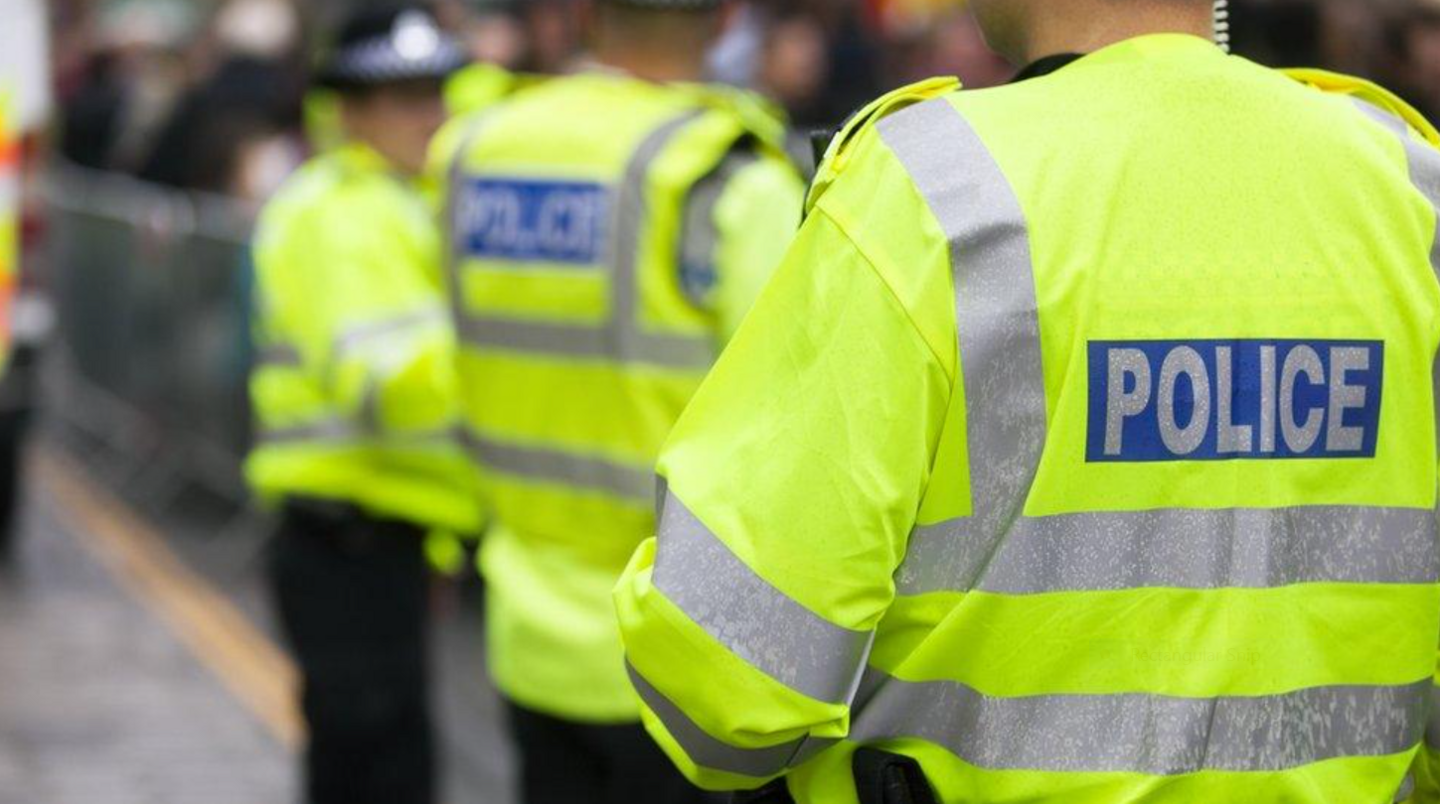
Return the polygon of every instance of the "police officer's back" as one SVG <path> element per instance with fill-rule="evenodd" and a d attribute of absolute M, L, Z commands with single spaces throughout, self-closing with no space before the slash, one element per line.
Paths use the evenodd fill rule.
<path fill-rule="evenodd" d="M 304 676 L 303 707 L 309 727 L 305 784 L 311 804 L 425 804 L 433 799 L 435 762 L 426 683 L 428 576 L 421 544 L 430 530 L 473 532 L 479 524 L 472 470 L 452 436 L 457 398 L 453 369 L 454 338 L 443 297 L 439 230 L 417 182 L 430 138 L 443 121 L 442 80 L 464 60 L 424 8 L 411 6 L 358 14 L 347 26 L 321 77 L 338 94 L 349 141 L 307 163 L 265 208 L 254 242 L 258 296 L 255 327 L 261 354 L 251 385 L 257 420 L 256 444 L 248 461 L 247 474 L 258 495 L 282 511 L 272 565 L 281 620 Z"/>
<path fill-rule="evenodd" d="M 943 81 L 908 88 L 867 111 L 837 142 L 812 194 L 808 220 L 787 262 L 675 430 L 659 464 L 669 485 L 658 543 L 642 547 L 618 592 L 622 627 L 651 730 L 691 776 L 717 788 L 757 785 L 782 772 L 800 802 L 854 802 L 920 767 L 943 802 L 1381 802 L 1403 799 L 1422 738 L 1440 618 L 1433 368 L 1440 336 L 1440 291 L 1434 274 L 1439 158 L 1434 130 L 1382 90 L 1323 73 L 1292 78 L 1225 55 L 1205 39 L 1209 2 L 995 1 L 975 4 L 990 36 L 1026 59 L 1096 49 L 1046 75 L 1000 89 L 958 93 Z"/>
<path fill-rule="evenodd" d="M 674 773 L 638 726 L 638 705 L 625 672 L 609 594 L 630 553 L 654 528 L 653 464 L 661 442 L 799 227 L 803 185 L 782 154 L 782 128 L 757 102 L 734 92 L 699 86 L 705 50 L 720 28 L 720 2 L 668 2 L 598 3 L 595 63 L 582 72 L 522 91 L 492 111 L 452 123 L 437 146 L 445 161 L 466 430 L 497 520 L 481 552 L 488 593 L 489 661 L 493 677 L 509 702 L 524 765 L 522 780 L 527 801 L 668 801 L 680 788 L 662 777 Z"/>

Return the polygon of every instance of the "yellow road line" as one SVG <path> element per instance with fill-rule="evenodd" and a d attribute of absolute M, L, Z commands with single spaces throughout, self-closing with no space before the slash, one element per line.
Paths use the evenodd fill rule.
<path fill-rule="evenodd" d="M 82 468 L 55 449 L 40 449 L 34 463 L 35 475 L 58 501 L 58 515 L 69 524 L 85 548 L 174 633 L 177 637 L 270 732 L 283 746 L 293 750 L 300 745 L 305 727 L 296 706 L 297 671 L 287 656 L 212 586 L 183 564 L 154 530 L 117 497 L 90 480 Z"/>

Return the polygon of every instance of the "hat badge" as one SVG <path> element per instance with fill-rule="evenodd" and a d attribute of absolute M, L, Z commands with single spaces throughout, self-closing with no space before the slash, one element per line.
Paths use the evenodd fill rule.
<path fill-rule="evenodd" d="M 440 47 L 441 38 L 440 33 L 434 22 L 427 14 L 417 11 L 408 11 L 398 17 L 393 27 L 391 37 L 392 46 L 398 55 L 409 61 L 419 61 L 433 56 Z"/>

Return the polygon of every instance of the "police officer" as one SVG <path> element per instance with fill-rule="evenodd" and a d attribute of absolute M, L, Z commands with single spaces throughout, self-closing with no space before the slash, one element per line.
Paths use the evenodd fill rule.
<path fill-rule="evenodd" d="M 451 124 L 436 147 L 449 173 L 448 206 L 466 429 L 496 520 L 480 555 L 487 586 L 489 665 L 506 701 L 522 764 L 521 782 L 526 802 L 675 802 L 696 796 L 641 729 L 636 696 L 627 678 L 610 594 L 630 554 L 654 529 L 653 463 L 664 437 L 794 236 L 803 203 L 803 183 L 783 155 L 783 127 L 759 103 L 739 94 L 700 86 L 705 53 L 722 28 L 720 0 L 607 0 L 593 7 L 593 64 L 586 71 L 521 91 L 498 109 Z"/>
<path fill-rule="evenodd" d="M 347 23 L 321 73 L 321 81 L 339 94 L 347 142 L 303 167 L 265 208 L 254 243 L 259 291 L 256 331 L 263 356 L 251 380 L 259 433 L 246 470 L 258 495 L 278 505 L 282 514 L 272 562 L 280 616 L 304 676 L 303 707 L 310 734 L 305 767 L 309 802 L 316 804 L 432 802 L 435 758 L 426 679 L 427 572 L 421 546 L 428 530 L 470 532 L 479 524 L 472 469 L 452 435 L 458 405 L 453 363 L 454 337 L 443 300 L 441 237 L 418 183 L 429 140 L 443 122 L 442 81 L 464 58 L 422 5 L 364 12 Z"/>
<path fill-rule="evenodd" d="M 798 802 L 1391 802 L 1409 795 L 1407 772 L 1421 747 L 1440 623 L 1440 551 L 1436 539 L 1435 359 L 1440 338 L 1439 256 L 1440 134 L 1389 93 L 1360 81 L 1317 71 L 1284 75 L 1227 55 L 1211 41 L 1208 0 L 975 0 L 989 42 L 1016 62 L 1039 62 L 1016 85 L 971 93 L 939 80 L 904 89 L 869 108 L 837 139 L 808 202 L 808 221 L 765 295 L 675 429 L 659 463 L 668 485 L 658 539 L 641 547 L 616 593 L 627 654 L 651 731 L 689 776 L 713 788 L 755 787 L 780 775 Z"/>

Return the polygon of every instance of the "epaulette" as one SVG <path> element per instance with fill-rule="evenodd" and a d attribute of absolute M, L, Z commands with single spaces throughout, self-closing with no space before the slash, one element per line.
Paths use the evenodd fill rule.
<path fill-rule="evenodd" d="M 819 165 L 806 202 L 806 214 L 844 170 L 849 156 L 849 148 L 863 131 L 887 116 L 900 110 L 959 90 L 961 86 L 959 79 L 952 77 L 937 77 L 897 89 L 877 99 L 854 114 L 832 139 Z"/>
<path fill-rule="evenodd" d="M 1351 96 L 1370 104 L 1406 122 L 1416 133 L 1436 147 L 1440 149 L 1440 132 L 1416 109 L 1398 96 L 1383 87 L 1363 79 L 1318 69 L 1294 68 L 1282 70 L 1284 74 L 1302 83 L 1324 92 Z"/>
<path fill-rule="evenodd" d="M 721 85 L 682 84 L 693 92 L 705 107 L 721 110 L 734 117 L 743 129 L 757 141 L 779 154 L 785 154 L 787 123 L 785 111 L 759 94 L 742 89 Z"/>

